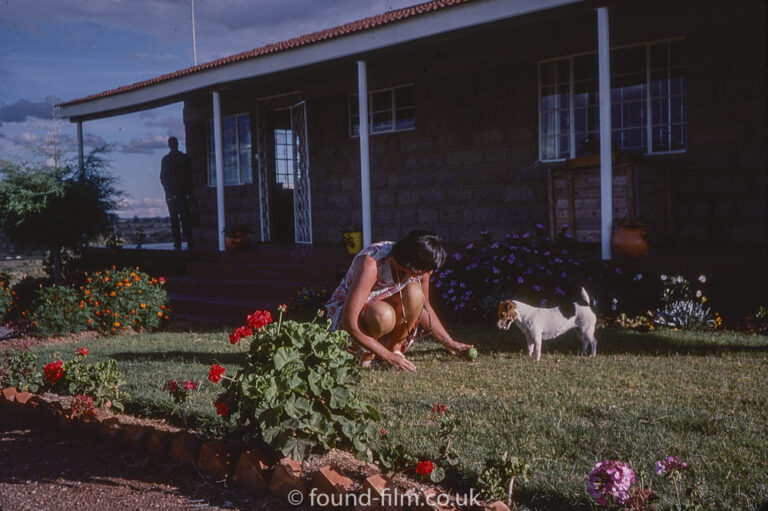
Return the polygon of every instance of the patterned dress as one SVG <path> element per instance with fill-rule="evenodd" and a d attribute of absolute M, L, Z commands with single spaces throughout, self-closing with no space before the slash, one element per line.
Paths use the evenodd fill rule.
<path fill-rule="evenodd" d="M 378 278 L 366 301 L 366 305 L 389 297 L 397 293 L 412 282 L 421 282 L 422 276 L 412 276 L 398 284 L 393 277 L 390 256 L 394 242 L 388 241 L 383 241 L 371 245 L 357 254 L 345 276 L 325 306 L 328 316 L 331 321 L 331 331 L 341 329 L 341 321 L 344 305 L 348 295 L 352 279 L 352 268 L 359 257 L 370 256 L 376 261 Z"/>

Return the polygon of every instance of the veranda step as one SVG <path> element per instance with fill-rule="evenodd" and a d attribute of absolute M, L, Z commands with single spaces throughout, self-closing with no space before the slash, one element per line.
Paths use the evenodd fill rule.
<path fill-rule="evenodd" d="M 256 310 L 261 310 L 265 309 L 274 312 L 281 301 L 272 302 L 253 300 L 237 300 L 196 296 L 168 294 L 174 315 L 181 315 L 204 316 L 212 318 L 218 318 L 215 322 L 219 323 L 236 325 L 245 323 L 246 316 Z"/>
<path fill-rule="evenodd" d="M 270 280 L 211 279 L 194 276 L 177 276 L 168 278 L 165 287 L 168 292 L 175 295 L 214 297 L 227 299 L 249 301 L 287 301 L 298 295 L 299 290 L 306 286 L 306 282 Z"/>
<path fill-rule="evenodd" d="M 187 275 L 203 277 L 208 279 L 231 280 L 274 281 L 281 280 L 301 282 L 298 287 L 316 285 L 326 285 L 339 280 L 348 267 L 341 265 L 303 265 L 272 263 L 230 263 L 208 262 L 190 262 L 187 266 Z"/>

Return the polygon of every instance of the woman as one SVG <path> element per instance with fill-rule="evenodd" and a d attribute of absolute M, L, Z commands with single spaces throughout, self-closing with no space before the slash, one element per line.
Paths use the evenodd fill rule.
<path fill-rule="evenodd" d="M 435 313 L 429 301 L 429 281 L 433 271 L 441 267 L 446 258 L 445 250 L 436 234 L 425 231 L 413 231 L 396 243 L 386 241 L 372 244 L 355 257 L 346 275 L 326 305 L 332 330 L 344 329 L 360 346 L 360 360 L 364 367 L 368 367 L 376 356 L 401 370 L 416 371 L 416 366 L 403 355 L 415 340 L 419 325 L 425 329 L 453 355 L 459 355 L 473 346 L 454 341 Z"/>

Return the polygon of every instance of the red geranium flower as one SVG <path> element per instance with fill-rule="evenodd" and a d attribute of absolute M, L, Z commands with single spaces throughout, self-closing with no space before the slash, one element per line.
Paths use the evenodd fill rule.
<path fill-rule="evenodd" d="M 247 326 L 253 329 L 253 330 L 257 330 L 267 325 L 273 321 L 272 317 L 270 312 L 265 310 L 261 311 L 258 310 L 247 316 Z"/>
<path fill-rule="evenodd" d="M 78 347 L 75 352 L 76 355 L 79 356 L 85 357 L 86 356 L 89 354 L 89 349 L 84 347 Z"/>
<path fill-rule="evenodd" d="M 439 402 L 433 405 L 433 413 L 442 414 L 446 412 L 447 410 L 447 405 L 446 405 Z"/>
<path fill-rule="evenodd" d="M 63 371 L 62 366 L 63 362 L 61 360 L 47 364 L 44 368 L 44 376 L 47 382 L 51 384 L 55 384 L 61 379 L 63 375 Z"/>
<path fill-rule="evenodd" d="M 253 334 L 252 328 L 248 326 L 241 326 L 237 328 L 230 334 L 229 339 L 231 344 L 237 344 L 244 337 L 248 337 Z"/>
<path fill-rule="evenodd" d="M 176 392 L 178 390 L 178 386 L 175 380 L 169 380 L 164 386 L 164 390 L 167 390 L 172 393 Z"/>
<path fill-rule="evenodd" d="M 221 400 L 217 400 L 214 404 L 216 408 L 218 416 L 219 415 L 224 416 L 228 415 L 229 411 L 229 406 Z"/>
<path fill-rule="evenodd" d="M 211 382 L 216 384 L 220 382 L 224 373 L 226 372 L 226 369 L 220 365 L 215 364 L 211 366 L 208 377 Z"/>
<path fill-rule="evenodd" d="M 195 383 L 190 381 L 186 381 L 184 385 L 184 388 L 188 390 L 194 390 L 196 387 Z"/>
<path fill-rule="evenodd" d="M 425 476 L 430 474 L 434 469 L 434 465 L 431 461 L 427 460 L 419 460 L 415 469 L 415 472 L 420 475 L 424 475 Z"/>

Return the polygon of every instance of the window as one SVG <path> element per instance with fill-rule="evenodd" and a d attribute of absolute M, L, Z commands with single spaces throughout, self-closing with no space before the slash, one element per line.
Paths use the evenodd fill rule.
<path fill-rule="evenodd" d="M 294 166 L 293 135 L 292 130 L 280 129 L 274 129 L 276 180 L 277 183 L 282 185 L 282 189 L 294 189 Z"/>
<path fill-rule="evenodd" d="M 411 130 L 415 128 L 413 85 L 405 85 L 392 88 L 378 90 L 369 92 L 368 106 L 369 124 L 369 133 L 373 134 L 398 131 Z M 350 95 L 349 102 L 349 130 L 351 138 L 359 136 L 359 122 L 358 95 Z"/>
<path fill-rule="evenodd" d="M 615 148 L 636 153 L 682 152 L 687 148 L 686 78 L 682 60 L 685 40 L 677 39 L 618 48 L 611 50 L 611 77 L 612 143 Z M 598 79 L 597 52 L 570 56 L 541 62 L 539 66 L 540 120 L 540 159 L 545 161 L 569 158 L 599 151 Z"/>
<path fill-rule="evenodd" d="M 248 183 L 252 183 L 250 118 L 248 114 L 239 114 L 222 118 L 222 138 L 224 166 L 223 170 L 225 186 L 240 185 Z M 214 128 L 212 119 L 208 124 L 208 180 L 209 186 L 216 186 L 216 164 Z"/>

